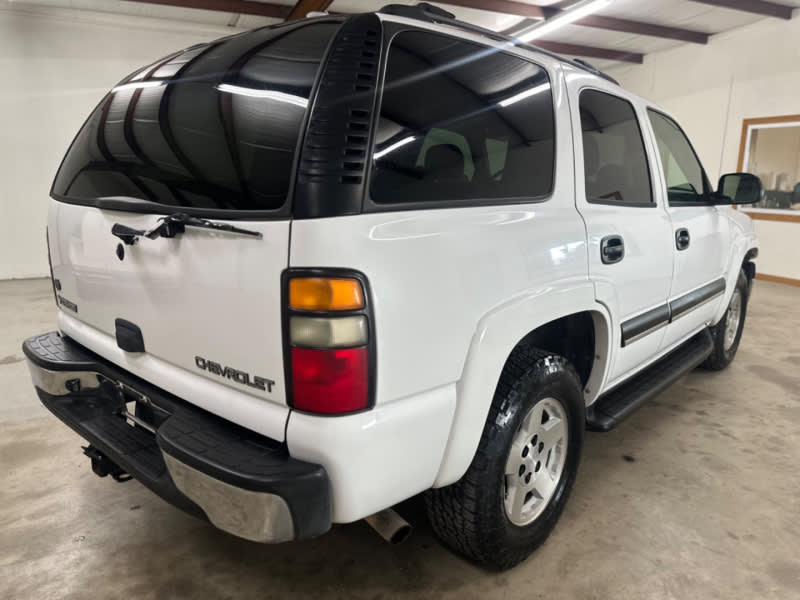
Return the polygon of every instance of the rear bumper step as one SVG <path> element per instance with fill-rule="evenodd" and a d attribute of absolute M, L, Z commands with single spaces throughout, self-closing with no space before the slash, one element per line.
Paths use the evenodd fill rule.
<path fill-rule="evenodd" d="M 701 364 L 713 352 L 713 343 L 710 332 L 706 329 L 695 336 L 637 375 L 602 396 L 587 409 L 587 429 L 594 431 L 610 431 L 648 400 L 665 390 L 681 377 Z"/>
<path fill-rule="evenodd" d="M 43 404 L 109 460 L 170 503 L 190 513 L 207 518 L 216 526 L 235 535 L 255 541 L 272 543 L 316 537 L 331 527 L 331 502 L 328 478 L 324 467 L 290 458 L 284 445 L 249 431 L 192 406 L 137 378 L 55 331 L 25 340 L 23 347 L 34 384 Z"/>

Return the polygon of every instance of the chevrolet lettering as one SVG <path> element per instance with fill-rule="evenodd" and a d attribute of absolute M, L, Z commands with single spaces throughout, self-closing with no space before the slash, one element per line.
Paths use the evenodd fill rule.
<path fill-rule="evenodd" d="M 275 381 L 270 379 L 258 376 L 253 376 L 252 381 L 249 373 L 226 366 L 222 366 L 220 363 L 208 360 L 199 356 L 195 356 L 195 363 L 198 368 L 226 378 L 234 380 L 238 383 L 264 391 L 271 392 Z"/>

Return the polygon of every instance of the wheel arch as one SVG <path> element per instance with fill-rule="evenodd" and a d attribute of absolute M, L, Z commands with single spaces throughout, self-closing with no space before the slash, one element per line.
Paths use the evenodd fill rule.
<path fill-rule="evenodd" d="M 554 288 L 548 293 L 538 296 L 517 298 L 493 310 L 482 318 L 473 336 L 461 376 L 456 386 L 456 407 L 446 448 L 433 487 L 441 487 L 458 481 L 467 469 L 475 454 L 503 368 L 514 351 L 521 346 L 536 347 L 558 353 L 566 351 L 574 355 L 590 337 L 592 349 L 586 349 L 582 364 L 577 369 L 583 385 L 586 404 L 594 400 L 610 365 L 611 319 L 605 307 L 595 301 L 592 282 L 585 281 L 558 289 Z M 564 344 L 567 338 L 575 341 L 576 345 Z"/>
<path fill-rule="evenodd" d="M 752 261 L 758 256 L 758 241 L 753 232 L 749 234 L 737 236 L 732 242 L 727 272 L 725 276 L 726 284 L 724 296 L 711 322 L 712 326 L 716 325 L 724 316 L 732 297 L 740 271 L 744 270 L 748 280 L 748 284 L 752 286 L 752 281 L 755 276 L 755 265 Z"/>

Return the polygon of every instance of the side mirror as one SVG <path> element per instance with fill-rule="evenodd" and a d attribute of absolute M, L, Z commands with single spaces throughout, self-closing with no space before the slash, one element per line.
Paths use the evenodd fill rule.
<path fill-rule="evenodd" d="M 717 195 L 717 204 L 754 204 L 760 202 L 764 195 L 763 187 L 759 178 L 749 173 L 734 173 L 723 175 L 719 180 Z"/>

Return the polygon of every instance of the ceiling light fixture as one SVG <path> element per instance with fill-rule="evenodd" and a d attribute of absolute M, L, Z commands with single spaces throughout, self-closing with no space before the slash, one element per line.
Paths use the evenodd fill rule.
<path fill-rule="evenodd" d="M 525 30 L 521 33 L 515 36 L 521 41 L 526 42 L 539 38 L 552 32 L 568 24 L 572 23 L 601 9 L 611 4 L 615 0 L 583 0 L 568 7 L 553 17 L 540 22 Z"/>

